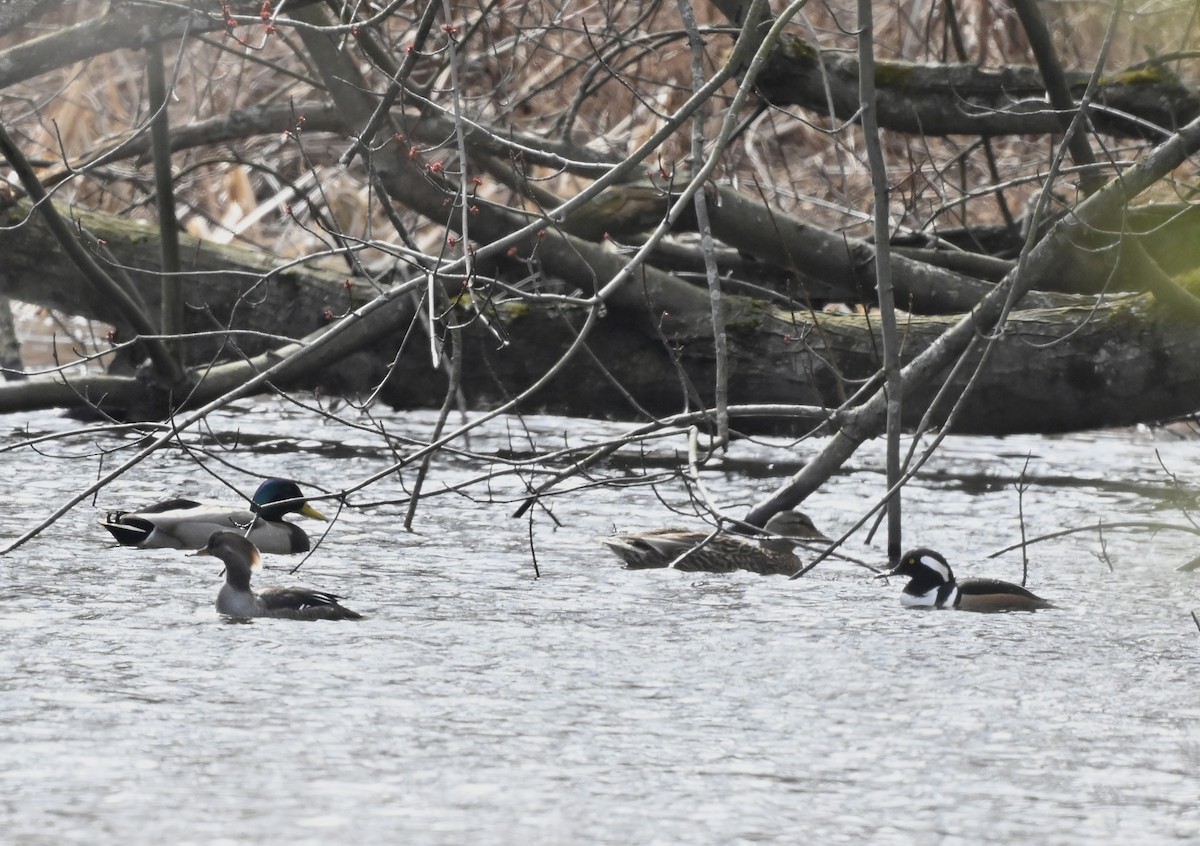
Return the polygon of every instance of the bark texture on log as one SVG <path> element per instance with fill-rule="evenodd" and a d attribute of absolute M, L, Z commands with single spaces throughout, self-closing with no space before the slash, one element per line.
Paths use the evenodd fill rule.
<path fill-rule="evenodd" d="M 875 85 L 878 92 L 878 120 L 883 129 L 922 135 L 972 135 L 993 136 L 1060 133 L 1061 115 L 1047 106 L 1047 92 L 1038 67 L 1019 65 L 988 69 L 969 64 L 919 64 L 879 59 L 875 65 Z M 1148 61 L 1121 72 L 1106 74 L 1100 81 L 1089 119 L 1098 131 L 1116 136 L 1159 140 L 1200 115 L 1200 97 L 1163 63 Z M 841 120 L 851 120 L 859 110 L 859 63 L 852 53 L 820 49 L 793 33 L 784 33 L 755 83 L 761 95 L 775 106 L 794 105 Z M 715 0 L 715 4 L 731 22 L 741 23 L 753 0 Z M 1066 74 L 1069 89 L 1077 98 L 1087 88 L 1090 72 L 1073 71 Z"/>
<path fill-rule="evenodd" d="M 963 134 L 994 136 L 1061 132 L 1060 114 L 1047 107 L 1045 87 L 1036 66 L 1012 66 L 993 71 L 966 64 L 918 64 L 878 61 L 875 74 L 879 95 L 880 123 L 882 128 L 926 136 Z M 1160 139 L 1200 115 L 1200 98 L 1165 67 L 1150 66 L 1103 78 L 1090 117 L 1097 130 L 1116 136 Z M 774 105 L 799 105 L 820 114 L 829 114 L 831 104 L 834 118 L 850 119 L 858 109 L 858 62 L 849 55 L 818 50 L 797 36 L 785 34 L 758 82 L 763 95 Z M 1066 78 L 1076 97 L 1084 92 L 1091 74 L 1073 71 Z"/>
<path fill-rule="evenodd" d="M 1083 305 L 1016 312 L 956 430 L 981 433 L 1050 432 L 1138 423 L 1191 413 L 1200 405 L 1200 340 L 1190 322 L 1154 307 L 1149 297 L 1127 297 L 1093 309 Z M 711 330 L 706 309 L 666 309 L 653 305 L 654 291 L 631 282 L 588 340 L 590 356 L 578 356 L 535 402 L 538 410 L 576 415 L 637 418 L 646 413 L 665 415 L 710 404 L 714 374 Z M 834 408 L 879 367 L 877 330 L 866 317 L 783 312 L 763 302 L 730 297 L 731 403 L 799 403 Z M 342 275 L 300 266 L 272 274 L 275 260 L 244 250 L 185 240 L 189 329 L 206 330 L 228 326 L 295 338 L 324 326 L 326 309 L 338 314 L 369 299 L 374 290 L 360 282 L 347 291 Z M 501 349 L 490 331 L 468 331 L 463 391 L 478 406 L 499 402 L 532 383 L 558 359 L 583 323 L 584 309 L 511 302 L 500 306 L 493 316 L 511 343 Z M 35 219 L 22 227 L 0 229 L 0 246 L 10 259 L 0 271 L 0 293 L 104 321 L 114 317 L 104 301 L 93 296 Z M 372 347 L 287 383 L 352 394 L 370 389 L 391 363 L 413 313 L 410 306 L 388 319 L 392 328 L 374 332 Z M 141 296 L 154 309 L 159 292 L 155 233 L 147 227 L 74 211 L 84 229 L 102 240 L 119 265 L 148 270 L 131 274 Z M 445 390 L 444 375 L 431 367 L 423 339 L 400 358 L 381 397 L 398 408 L 440 405 Z M 956 317 L 911 317 L 903 321 L 905 361 L 929 347 Z M 257 353 L 278 345 L 270 337 L 240 337 L 226 357 Z M 907 424 L 914 425 L 938 386 L 931 385 L 907 399 Z M 777 420 L 738 423 L 745 429 L 807 431 L 811 419 L 781 429 Z M 68 405 L 83 401 L 70 391 L 52 391 L 55 402 Z M 5 224 L 17 223 L 28 211 L 28 204 L 8 209 Z M 30 385 L 21 396 L 21 407 L 37 405 L 37 386 Z M 214 355 L 219 341 L 201 341 L 192 354 Z M 115 397 L 123 391 L 116 381 L 104 389 Z"/>
<path fill-rule="evenodd" d="M 1015 312 L 955 428 L 955 432 L 998 435 L 1031 432 L 1057 432 L 1132 424 L 1184 415 L 1200 408 L 1200 338 L 1191 322 L 1175 319 L 1154 306 L 1151 298 L 1131 296 L 1095 309 L 1076 307 Z M 664 318 L 661 339 L 646 328 L 650 321 L 613 309 L 588 341 L 592 357 L 577 357 L 536 400 L 536 411 L 584 416 L 638 418 L 641 409 L 662 416 L 711 404 L 714 369 L 711 336 L 694 322 Z M 785 312 L 762 305 L 756 314 L 730 326 L 730 404 L 783 403 L 836 407 L 844 395 L 879 371 L 881 344 L 877 323 L 865 317 Z M 583 310 L 547 309 L 517 303 L 498 312 L 514 343 L 499 351 L 490 336 L 473 332 L 468 343 L 463 389 L 472 404 L 493 404 L 525 387 L 556 359 L 583 322 Z M 445 387 L 441 376 L 410 357 L 402 360 L 384 399 L 400 408 L 425 405 Z M 912 316 L 902 320 L 903 358 L 906 363 L 937 340 L 957 318 Z M 940 379 L 905 399 L 905 425 L 915 426 L 940 386 Z M 736 421 L 735 429 L 795 433 L 811 430 L 811 419 L 788 427 L 777 420 Z"/>
<path fill-rule="evenodd" d="M 208 332 L 228 327 L 293 338 L 308 334 L 329 322 L 329 314 L 340 314 L 367 301 L 374 291 L 360 279 L 347 288 L 348 276 L 301 264 L 279 271 L 279 258 L 236 247 L 217 245 L 181 233 L 180 238 L 186 303 L 185 328 L 187 332 Z M 0 212 L 0 248 L 6 259 L 0 266 L 0 294 L 117 326 L 121 330 L 121 317 L 108 300 L 83 283 L 77 269 L 62 253 L 39 215 L 31 215 L 31 203 L 21 200 Z M 62 205 L 59 212 L 78 223 L 86 245 L 108 268 L 124 270 L 153 319 L 157 319 L 161 294 L 161 256 L 157 231 L 148 225 Z M 188 351 L 193 360 L 214 354 L 222 345 L 220 338 L 189 340 Z M 235 341 L 244 352 L 254 355 L 278 344 L 267 337 L 239 336 Z"/>

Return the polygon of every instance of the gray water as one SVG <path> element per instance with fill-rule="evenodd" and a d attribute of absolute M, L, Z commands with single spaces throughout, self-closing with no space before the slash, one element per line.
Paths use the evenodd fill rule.
<path fill-rule="evenodd" d="M 648 489 L 587 489 L 557 497 L 532 522 L 533 570 L 529 522 L 508 517 L 523 485 L 511 476 L 422 502 L 414 535 L 402 531 L 403 505 L 344 510 L 317 552 L 292 576 L 295 558 L 270 557 L 257 585 L 304 583 L 344 594 L 346 604 L 370 616 L 364 623 L 224 622 L 211 606 L 222 577 L 210 559 L 116 548 L 96 522 L 105 509 L 149 503 L 165 495 L 222 496 L 220 485 L 178 450 L 159 453 L 0 562 L 6 585 L 0 608 L 0 840 L 13 844 L 314 843 L 699 843 L 1060 844 L 1197 842 L 1200 837 L 1200 634 L 1194 621 L 1200 574 L 1174 571 L 1198 551 L 1186 533 L 1114 530 L 1070 536 L 1032 546 L 1029 587 L 1063 608 L 1036 614 L 980 615 L 905 611 L 898 606 L 899 584 L 873 581 L 853 563 L 824 564 L 803 580 L 624 569 L 595 539 L 612 531 L 681 523 Z M 1015 480 L 1029 456 L 1024 510 L 1029 536 L 1102 521 L 1161 520 L 1182 523 L 1200 485 L 1200 440 L 1163 433 L 1129 431 L 1056 438 L 950 439 L 906 493 L 908 545 L 933 545 L 964 574 L 1020 580 L 1020 554 L 985 557 L 1020 538 Z M 214 417 L 202 445 L 247 470 L 298 478 L 307 489 L 342 490 L 388 465 L 379 438 L 263 402 Z M 98 452 L 131 442 L 89 437 L 0 453 L 7 484 L 3 539 L 14 538 L 97 477 Z M 735 444 L 726 471 L 705 472 L 705 484 L 732 513 L 772 488 L 816 446 L 766 442 Z M 847 527 L 882 488 L 880 444 L 871 444 L 804 507 L 827 533 Z M 554 418 L 498 421 L 471 439 L 477 452 L 597 441 L 622 431 L 618 425 Z M 473 479 L 488 468 L 463 456 L 436 461 L 429 491 Z M 71 424 L 48 417 L 9 417 L 2 446 Z M 393 434 L 427 434 L 431 416 L 384 416 Z M 882 565 L 882 538 L 865 545 L 861 532 L 847 546 L 848 555 Z M 394 475 L 363 492 L 363 503 L 405 496 Z M 207 465 L 249 492 L 255 480 L 210 461 Z M 659 488 L 673 505 L 686 501 L 678 483 Z M 655 447 L 663 455 L 686 447 L 672 440 Z"/>

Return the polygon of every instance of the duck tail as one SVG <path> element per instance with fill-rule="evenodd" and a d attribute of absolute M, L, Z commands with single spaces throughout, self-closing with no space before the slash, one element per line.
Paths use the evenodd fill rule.
<path fill-rule="evenodd" d="M 129 516 L 124 512 L 109 512 L 101 525 L 110 532 L 120 545 L 127 546 L 140 546 L 148 539 L 154 528 L 149 522 L 138 518 Z"/>
<path fill-rule="evenodd" d="M 615 537 L 601 538 L 600 543 L 607 547 L 625 562 L 627 569 L 648 569 L 665 568 L 670 559 L 662 560 L 660 556 L 649 555 L 647 550 L 634 545 L 624 538 L 615 535 Z"/>

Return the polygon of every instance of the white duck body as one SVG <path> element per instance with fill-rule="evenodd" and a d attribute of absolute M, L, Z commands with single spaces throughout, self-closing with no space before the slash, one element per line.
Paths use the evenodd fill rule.
<path fill-rule="evenodd" d="M 310 540 L 302 528 L 283 519 L 285 514 L 294 512 L 319 520 L 327 519 L 304 500 L 299 488 L 294 482 L 278 479 L 267 479 L 259 486 L 249 507 L 174 498 L 137 511 L 111 511 L 101 523 L 121 545 L 143 548 L 203 549 L 214 533 L 224 531 L 246 535 L 260 551 L 275 554 L 289 554 L 309 551 Z"/>

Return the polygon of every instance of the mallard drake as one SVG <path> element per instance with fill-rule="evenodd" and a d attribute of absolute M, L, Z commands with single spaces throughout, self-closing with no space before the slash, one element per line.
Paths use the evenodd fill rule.
<path fill-rule="evenodd" d="M 991 578 L 972 578 L 956 580 L 946 559 L 936 551 L 926 548 L 918 548 L 910 551 L 902 557 L 896 567 L 875 577 L 904 576 L 910 578 L 901 595 L 901 603 L 904 607 L 927 609 L 951 609 L 980 612 L 1025 611 L 1056 608 L 1052 603 L 1037 596 L 1019 585 Z"/>
<path fill-rule="evenodd" d="M 286 514 L 295 512 L 318 520 L 326 520 L 324 515 L 305 501 L 295 482 L 275 478 L 265 480 L 258 486 L 249 508 L 179 499 L 163 502 L 138 511 L 111 511 L 101 523 L 121 545 L 142 548 L 200 549 L 206 545 L 213 534 L 220 531 L 237 531 L 246 535 L 263 553 L 282 554 L 305 552 L 310 548 L 309 538 L 303 529 L 283 519 Z"/>
<path fill-rule="evenodd" d="M 605 538 L 600 541 L 626 562 L 628 569 L 664 568 L 683 555 L 688 554 L 673 565 L 677 569 L 690 572 L 699 571 L 720 573 L 746 570 L 763 575 L 793 575 L 803 564 L 793 551 L 797 540 L 829 541 L 806 514 L 795 511 L 777 513 L 768 520 L 763 530 L 764 534 L 777 536 L 756 541 L 721 534 L 704 544 L 710 532 L 669 528 Z"/>
<path fill-rule="evenodd" d="M 199 556 L 213 555 L 224 562 L 226 579 L 217 596 L 216 608 L 219 613 L 235 618 L 250 618 L 263 617 L 302 620 L 363 620 L 362 615 L 339 604 L 339 596 L 301 587 L 273 588 L 257 592 L 250 586 L 252 569 L 260 562 L 259 550 L 246 538 L 234 532 L 222 531 L 212 534 L 205 548 L 192 554 Z"/>

